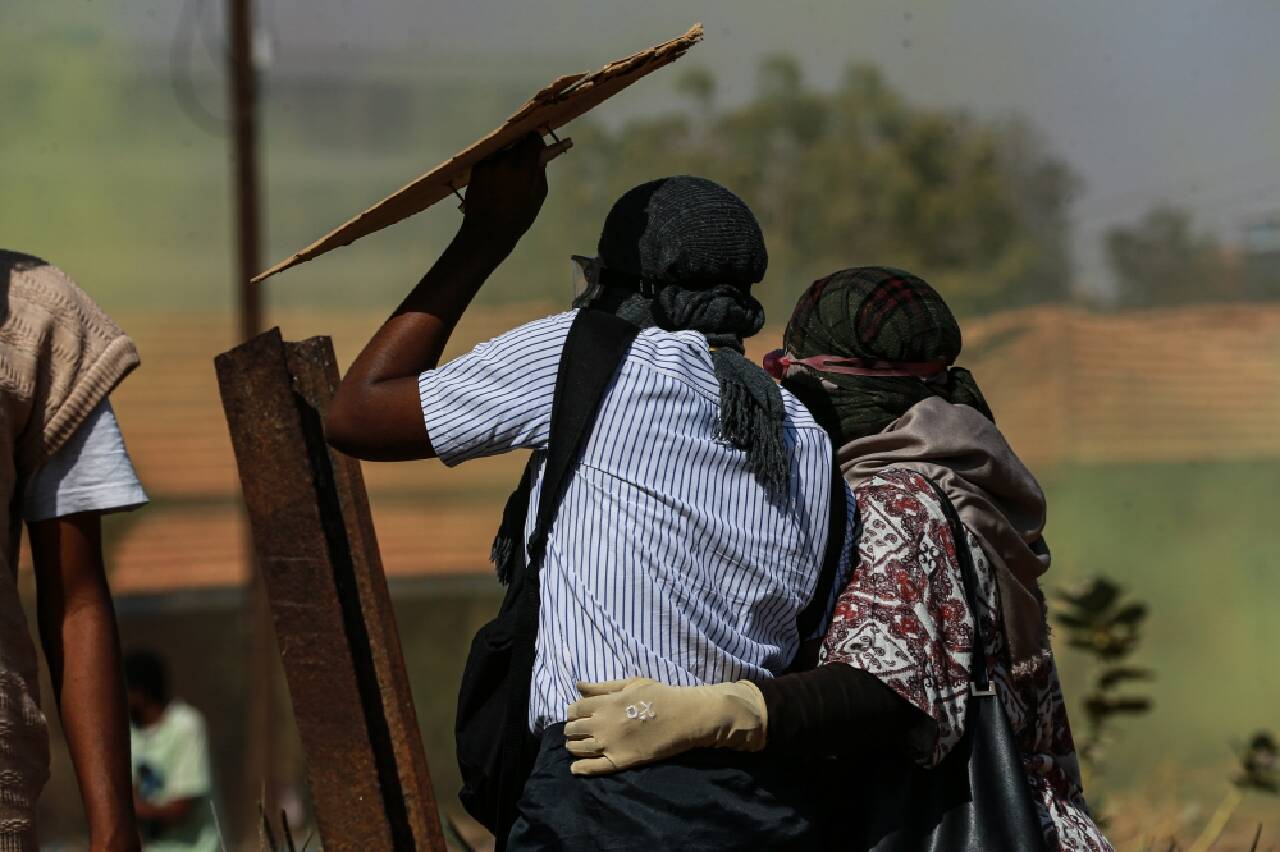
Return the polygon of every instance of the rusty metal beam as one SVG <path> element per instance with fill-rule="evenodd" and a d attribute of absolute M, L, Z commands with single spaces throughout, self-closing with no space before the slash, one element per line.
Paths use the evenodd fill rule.
<path fill-rule="evenodd" d="M 326 447 L 348 538 L 360 608 L 366 628 L 371 660 L 382 709 L 409 827 L 419 850 L 442 850 L 446 848 L 391 599 L 359 461 Z M 313 337 L 303 342 L 286 344 L 289 368 L 295 379 L 295 390 L 311 409 L 323 415 L 339 384 L 340 373 L 330 337 Z"/>
<path fill-rule="evenodd" d="M 445 850 L 388 594 L 358 464 L 329 450 L 323 439 L 321 413 L 338 381 L 336 363 L 327 337 L 287 346 L 275 328 L 214 359 L 246 503 L 254 548 L 269 598 L 280 652 L 307 761 L 308 775 L 323 847 L 335 850 Z"/>

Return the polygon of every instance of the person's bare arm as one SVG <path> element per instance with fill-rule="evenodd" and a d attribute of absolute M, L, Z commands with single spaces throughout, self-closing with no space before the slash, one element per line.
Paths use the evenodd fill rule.
<path fill-rule="evenodd" d="M 184 819 L 196 805 L 198 800 L 194 798 L 180 798 L 161 804 L 152 804 L 135 797 L 135 808 L 139 820 L 167 824 L 177 823 Z"/>
<path fill-rule="evenodd" d="M 390 461 L 434 457 L 418 396 L 418 374 L 437 366 L 447 341 L 466 308 L 482 284 L 513 249 L 535 219 L 547 194 L 545 162 L 564 148 L 564 142 L 548 149 L 535 133 L 481 163 L 473 169 L 466 195 L 464 220 L 454 239 L 412 292 L 364 348 L 345 375 L 324 418 L 327 442 L 345 454 L 368 460 Z"/>
<path fill-rule="evenodd" d="M 133 805 L 127 713 L 117 626 L 101 554 L 99 514 L 84 513 L 31 523 L 29 529 L 37 586 L 38 627 L 90 829 L 90 848 L 96 852 L 140 849 Z"/>

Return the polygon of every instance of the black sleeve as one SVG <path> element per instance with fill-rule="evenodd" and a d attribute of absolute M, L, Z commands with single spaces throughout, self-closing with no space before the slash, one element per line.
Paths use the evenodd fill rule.
<path fill-rule="evenodd" d="M 919 760 L 927 759 L 932 753 L 937 735 L 936 723 L 932 718 L 908 702 L 881 681 L 864 671 L 837 663 L 756 682 L 764 698 L 768 715 L 767 752 L 812 755 L 860 753 L 889 750 Z"/>

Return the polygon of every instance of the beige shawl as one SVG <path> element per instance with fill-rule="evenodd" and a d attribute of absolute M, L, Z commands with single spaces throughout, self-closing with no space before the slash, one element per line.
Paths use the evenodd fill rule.
<path fill-rule="evenodd" d="M 908 468 L 934 480 L 950 498 L 965 525 L 978 537 L 997 574 L 1003 616 L 1013 665 L 1024 668 L 1045 658 L 1049 649 L 1045 606 L 1038 579 L 1050 566 L 1050 554 L 1041 535 L 1046 521 L 1046 499 L 1036 479 L 1015 454 L 995 425 L 973 409 L 934 397 L 918 403 L 880 433 L 851 441 L 837 450 L 844 477 L 853 487 L 888 468 Z"/>

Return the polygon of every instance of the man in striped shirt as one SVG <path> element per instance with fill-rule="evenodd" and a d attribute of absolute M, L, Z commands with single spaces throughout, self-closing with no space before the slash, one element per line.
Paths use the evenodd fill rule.
<path fill-rule="evenodd" d="M 722 187 L 697 178 L 670 178 L 625 193 L 606 220 L 590 288 L 577 304 L 612 311 L 642 327 L 603 402 L 550 534 L 541 576 L 540 622 L 530 700 L 529 728 L 544 740 L 510 848 L 598 848 L 611 823 L 630 826 L 613 842 L 662 849 L 694 824 L 732 847 L 737 839 L 776 848 L 803 839 L 808 826 L 779 775 L 726 754 L 714 767 L 693 769 L 680 761 L 606 779 L 570 779 L 561 726 L 580 682 L 646 676 L 676 686 L 758 679 L 778 674 L 792 662 L 801 641 L 795 620 L 813 594 L 824 555 L 832 474 L 830 441 L 803 405 L 743 358 L 741 340 L 759 330 L 764 316 L 749 287 L 762 278 L 767 260 L 759 227 L 746 205 Z M 437 366 L 445 341 L 471 297 L 532 223 L 546 193 L 541 140 L 532 138 L 476 167 L 467 193 L 465 223 L 437 263 L 352 365 L 325 421 L 330 442 L 345 452 L 368 459 L 439 457 L 447 465 L 518 449 L 546 451 L 559 358 L 575 312 L 555 315 L 515 329 L 442 366 Z M 637 782 L 668 797 L 653 815 L 629 813 L 636 799 L 625 787 Z M 535 476 L 525 531 L 533 530 L 542 476 Z"/>

